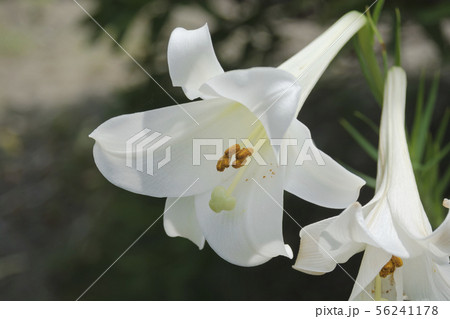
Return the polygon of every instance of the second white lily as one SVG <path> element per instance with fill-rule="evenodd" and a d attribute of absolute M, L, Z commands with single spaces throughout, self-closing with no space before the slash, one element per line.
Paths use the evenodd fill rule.
<path fill-rule="evenodd" d="M 404 124 L 406 84 L 406 76 L 402 68 L 394 67 L 388 73 L 385 90 L 380 132 L 378 167 L 376 191 L 373 199 L 363 207 L 358 203 L 353 204 L 338 216 L 304 227 L 300 233 L 301 241 L 299 254 L 294 268 L 310 274 L 321 274 L 332 271 L 336 267 L 336 263 L 343 263 L 356 253 L 365 250 L 361 266 L 349 300 L 401 300 L 405 299 L 418 300 L 450 300 L 450 267 L 449 263 L 450 245 L 450 213 L 439 228 L 433 232 L 420 199 L 407 146 Z M 449 201 L 444 199 L 444 206 L 449 207 Z"/>

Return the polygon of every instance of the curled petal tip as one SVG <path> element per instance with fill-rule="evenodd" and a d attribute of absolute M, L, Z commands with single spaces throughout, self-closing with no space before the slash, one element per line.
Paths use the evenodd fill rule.
<path fill-rule="evenodd" d="M 306 269 L 303 268 L 295 265 L 292 266 L 293 269 L 304 273 L 309 275 L 318 276 L 324 275 L 327 272 L 319 272 L 313 271 Z"/>
<path fill-rule="evenodd" d="M 286 252 L 286 257 L 289 257 L 287 258 L 292 259 L 294 255 L 292 250 L 290 246 L 288 245 L 284 245 Z"/>
<path fill-rule="evenodd" d="M 99 134 L 99 128 L 104 124 L 101 124 L 101 125 L 94 129 L 88 136 L 88 137 L 92 139 L 97 140 L 97 138 Z"/>
<path fill-rule="evenodd" d="M 450 200 L 446 198 L 443 200 L 443 201 L 442 205 L 446 208 L 450 209 Z"/>
<path fill-rule="evenodd" d="M 352 204 L 350 206 L 354 208 L 362 208 L 362 205 L 357 201 Z"/>

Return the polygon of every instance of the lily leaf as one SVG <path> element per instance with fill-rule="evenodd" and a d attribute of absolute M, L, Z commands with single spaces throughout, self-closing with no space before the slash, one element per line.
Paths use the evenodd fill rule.
<path fill-rule="evenodd" d="M 383 8 L 384 4 L 384 0 L 379 0 L 376 4 L 374 8 L 373 16 L 373 20 L 375 24 L 377 24 L 380 16 L 381 16 L 381 12 Z"/>
<path fill-rule="evenodd" d="M 353 138 L 366 152 L 373 160 L 377 161 L 378 157 L 378 151 L 359 131 L 346 120 L 341 118 L 340 123 L 344 128 Z"/>
<path fill-rule="evenodd" d="M 425 163 L 421 168 L 422 171 L 425 172 L 429 170 L 432 167 L 438 164 L 445 156 L 449 154 L 450 150 L 450 143 L 448 144 L 447 144 L 445 148 L 440 151 L 430 160 Z"/>
<path fill-rule="evenodd" d="M 433 111 L 435 107 L 439 83 L 439 73 L 434 78 L 424 111 L 422 116 L 422 112 L 416 113 L 416 117 L 421 116 L 417 121 L 418 125 L 417 134 L 416 136 L 412 135 L 414 148 L 414 153 L 413 157 L 416 161 L 421 162 L 423 158 L 423 153 L 425 148 L 427 137 L 429 130 L 431 122 Z"/>
<path fill-rule="evenodd" d="M 442 143 L 450 120 L 450 108 L 447 108 L 442 119 L 436 134 L 436 142 L 439 147 Z"/>
<path fill-rule="evenodd" d="M 354 114 L 354 116 L 361 120 L 363 122 L 367 125 L 378 135 L 379 133 L 379 128 L 376 123 L 359 111 L 355 111 Z"/>
<path fill-rule="evenodd" d="M 358 33 L 355 43 L 355 49 L 359 59 L 360 63 L 363 67 L 363 73 L 375 98 L 377 102 L 380 106 L 382 105 L 383 95 L 384 80 L 380 69 L 378 63 L 373 47 L 374 36 L 372 27 L 367 23 Z"/>

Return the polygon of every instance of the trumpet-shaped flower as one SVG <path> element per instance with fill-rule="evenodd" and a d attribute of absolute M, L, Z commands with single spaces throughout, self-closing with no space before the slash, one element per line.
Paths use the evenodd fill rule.
<path fill-rule="evenodd" d="M 363 180 L 350 173 L 311 144 L 310 151 L 320 156 L 321 162 L 307 161 L 300 167 L 290 160 L 285 167 L 279 164 L 280 143 L 271 145 L 269 139 L 293 138 L 299 143 L 289 149 L 289 157 L 298 156 L 303 143 L 311 138 L 309 130 L 296 119 L 303 102 L 327 66 L 340 49 L 366 21 L 359 13 L 351 12 L 344 16 L 322 35 L 300 52 L 278 68 L 262 67 L 224 72 L 216 57 L 207 26 L 194 30 L 175 29 L 170 38 L 168 48 L 168 60 L 170 75 L 174 86 L 180 86 L 189 99 L 202 98 L 197 101 L 113 118 L 99 126 L 90 136 L 95 139 L 94 157 L 99 170 L 110 182 L 129 191 L 154 197 L 167 197 L 164 219 L 165 230 L 168 235 L 188 238 L 202 249 L 206 240 L 221 258 L 238 265 L 251 266 L 261 264 L 278 255 L 283 255 L 292 258 L 292 251 L 284 242 L 282 232 L 282 203 L 284 189 L 304 199 L 322 206 L 343 208 L 357 199 Z M 212 139 L 226 142 L 212 160 L 204 160 L 214 152 L 213 145 L 207 145 Z M 146 154 L 151 174 L 143 173 L 143 158 Z M 159 164 L 153 175 L 153 164 L 149 158 Z M 172 156 L 167 162 L 167 152 Z M 133 169 L 134 161 L 139 169 Z M 260 165 L 262 158 L 266 165 Z M 156 143 L 151 142 L 160 137 Z"/>
<path fill-rule="evenodd" d="M 433 232 L 420 199 L 407 146 L 404 124 L 406 76 L 402 68 L 394 67 L 388 72 L 384 96 L 384 103 L 380 128 L 379 153 L 376 191 L 373 199 L 363 207 L 358 203 L 353 204 L 338 216 L 324 220 L 306 227 L 300 232 L 301 240 L 300 251 L 294 268 L 307 273 L 320 274 L 332 271 L 336 267 L 336 263 L 342 263 L 358 252 L 365 250 L 360 269 L 350 299 L 401 300 L 405 299 L 422 300 L 438 300 L 450 298 L 450 267 L 449 263 L 450 245 L 450 214 L 439 228 Z M 444 199 L 444 206 L 449 207 L 449 201 Z"/>

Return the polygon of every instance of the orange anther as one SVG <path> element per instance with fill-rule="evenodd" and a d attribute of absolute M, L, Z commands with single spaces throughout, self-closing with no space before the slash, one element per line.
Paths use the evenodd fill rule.
<path fill-rule="evenodd" d="M 399 267 L 403 266 L 403 262 L 401 258 L 394 256 L 392 256 L 391 260 L 395 266 L 395 267 Z"/>
<path fill-rule="evenodd" d="M 241 160 L 247 158 L 247 157 L 252 155 L 253 151 L 253 149 L 251 148 L 244 148 L 242 149 L 236 153 L 236 159 Z"/>
<path fill-rule="evenodd" d="M 229 158 L 233 157 L 232 156 L 240 151 L 240 147 L 239 144 L 236 144 L 230 147 L 226 150 L 225 151 L 224 155 L 228 157 Z"/>
<path fill-rule="evenodd" d="M 230 159 L 228 157 L 224 156 L 222 156 L 218 161 L 216 167 L 217 171 L 223 172 L 224 170 L 230 166 Z"/>
<path fill-rule="evenodd" d="M 394 256 L 392 256 L 392 257 L 383 267 L 380 271 L 379 273 L 380 277 L 385 278 L 389 275 L 394 273 L 396 268 L 399 267 L 403 266 L 403 262 L 401 258 Z"/>
<path fill-rule="evenodd" d="M 245 148 L 241 149 L 239 144 L 234 144 L 236 145 L 231 146 L 225 151 L 223 156 L 219 159 L 216 165 L 216 170 L 222 172 L 230 166 L 230 162 L 233 155 L 237 158 L 232 162 L 232 167 L 237 169 L 245 165 L 248 157 L 252 155 L 254 149 L 250 148 Z"/>
<path fill-rule="evenodd" d="M 232 167 L 236 169 L 241 167 L 244 166 L 247 160 L 246 159 L 242 160 L 235 159 L 237 160 L 233 161 L 232 166 Z"/>

